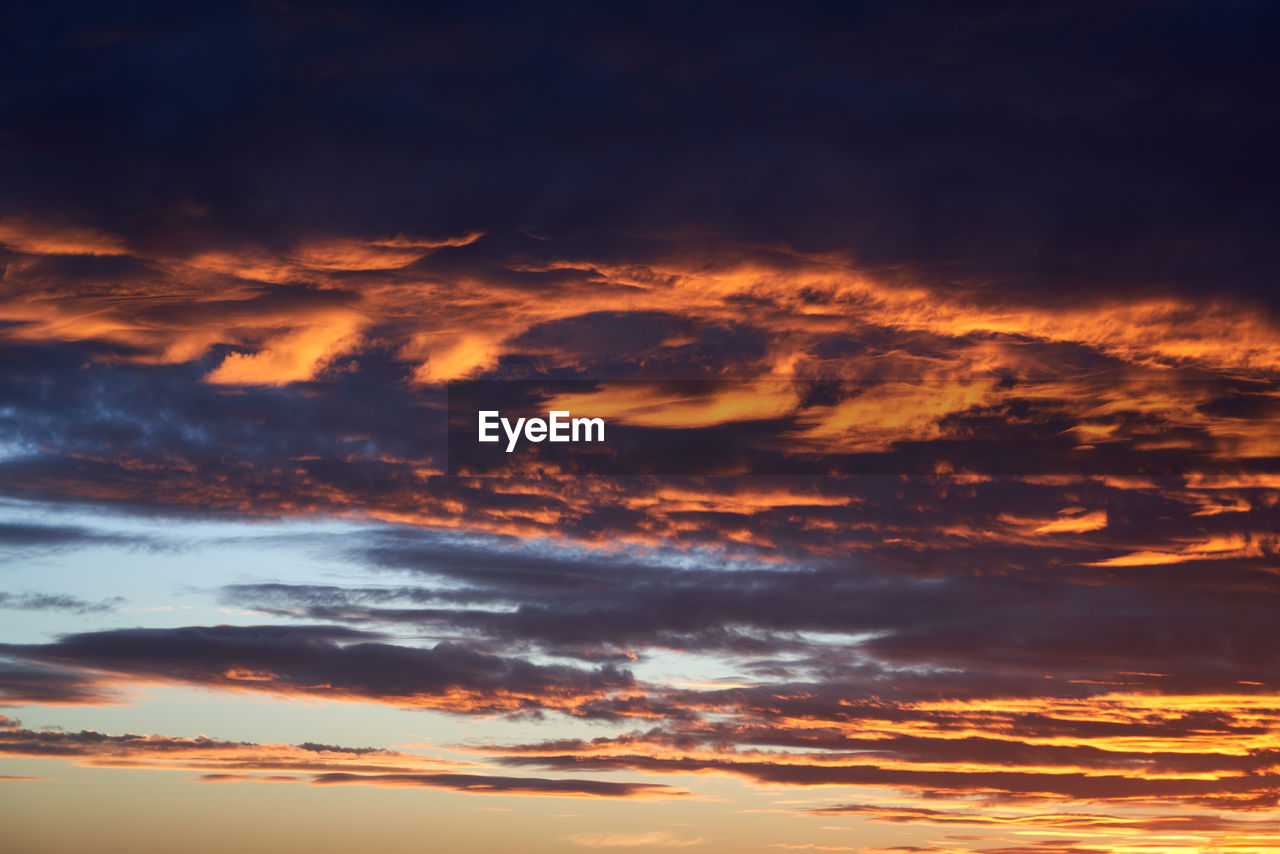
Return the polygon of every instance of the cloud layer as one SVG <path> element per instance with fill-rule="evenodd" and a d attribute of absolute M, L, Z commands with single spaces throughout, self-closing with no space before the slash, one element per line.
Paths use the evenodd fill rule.
<path fill-rule="evenodd" d="M 469 734 L 446 758 L 434 751 L 29 728 L 0 715 L 0 751 L 12 760 L 187 772 L 205 783 L 300 781 L 346 793 L 363 786 L 476 794 L 679 801 L 735 780 L 803 825 L 836 821 L 890 835 L 759 839 L 761 850 L 859 850 L 866 854 L 1109 854 L 1271 851 L 1280 839 L 1280 651 L 1274 626 L 1280 575 L 1280 326 L 1277 317 L 1274 7 L 1141 1 L 1100 4 L 860 3 L 837 9 L 736 4 L 564 10 L 277 4 L 9 10 L 0 127 L 0 415 L 0 556 L 26 581 L 48 562 L 99 579 L 103 549 L 167 561 L 174 588 L 214 598 L 225 611 L 123 624 L 114 599 L 50 577 L 48 589 L 5 584 L 0 606 L 41 630 L 0 638 L 0 704 L 84 716 L 188 688 L 235 699 L 405 709 Z M 612 441 L 593 458 L 527 452 L 493 466 L 459 456 L 448 418 L 465 381 L 498 382 L 511 407 L 569 408 L 609 419 Z M 305 536 L 341 573 L 289 566 L 277 576 L 215 563 L 206 524 L 338 518 L 347 527 Z M 548 845 L 627 849 L 729 846 L 713 829 L 617 828 L 564 833 Z M 118 533 L 137 518 L 164 520 L 164 535 Z"/>

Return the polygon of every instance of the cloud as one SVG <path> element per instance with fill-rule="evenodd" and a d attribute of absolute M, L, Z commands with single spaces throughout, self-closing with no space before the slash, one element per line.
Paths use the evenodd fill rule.
<path fill-rule="evenodd" d="M 328 773 L 316 777 L 312 782 L 318 785 L 336 785 L 359 784 L 395 787 L 402 786 L 446 789 L 465 793 L 498 795 L 621 798 L 667 798 L 688 795 L 684 790 L 664 785 L 585 780 L 532 778 L 457 774 L 399 774 L 365 775 L 338 773 Z"/>
<path fill-rule="evenodd" d="M 111 705 L 125 702 L 124 694 L 107 680 L 80 671 L 34 665 L 10 660 L 0 653 L 0 705 L 13 706 L 32 704 L 49 705 Z"/>
<path fill-rule="evenodd" d="M 362 785 L 422 787 L 482 795 L 502 795 L 625 798 L 666 798 L 688 796 L 688 791 L 667 785 L 587 780 L 517 777 L 478 773 L 425 771 L 428 767 L 469 766 L 473 763 L 378 748 L 353 748 L 305 743 L 297 745 L 221 741 L 206 737 L 182 738 L 157 735 L 110 735 L 92 731 L 70 732 L 56 729 L 24 730 L 18 722 L 0 717 L 0 755 L 63 759 L 94 767 L 137 768 L 202 771 L 197 780 L 216 783 L 309 781 L 312 785 Z"/>
<path fill-rule="evenodd" d="M 129 251 L 119 237 L 90 228 L 54 225 L 49 223 L 38 223 L 21 216 L 11 216 L 0 219 L 0 244 L 18 252 L 36 255 L 80 255 L 103 256 L 126 255 Z"/>
<path fill-rule="evenodd" d="M 1119 815 L 1077 812 L 1039 813 L 1012 812 L 1003 814 L 915 807 L 888 807 L 872 805 L 843 804 L 812 810 L 812 814 L 825 816 L 844 815 L 868 816 L 872 821 L 900 824 L 925 823 L 939 826 L 962 825 L 1046 828 L 1069 833 L 1075 831 L 1091 832 L 1097 830 L 1116 833 L 1175 834 L 1181 831 L 1192 833 L 1230 833 L 1248 836 L 1280 832 L 1280 825 L 1269 819 L 1235 818 L 1209 814 L 1169 814 Z"/>
<path fill-rule="evenodd" d="M 401 235 L 391 238 L 362 241 L 349 239 L 305 243 L 294 248 L 294 258 L 305 267 L 322 270 L 353 271 L 398 269 L 417 262 L 435 250 L 447 247 L 465 246 L 483 237 L 481 233 L 475 232 L 461 237 L 440 239 L 412 238 Z"/>
<path fill-rule="evenodd" d="M 683 848 L 703 844 L 702 838 L 681 838 L 664 831 L 654 831 L 645 833 L 633 834 L 612 832 L 572 834 L 564 838 L 571 844 L 578 847 L 599 848 L 629 848 L 633 847 L 656 848 Z"/>
<path fill-rule="evenodd" d="M 70 548 L 101 544 L 127 545 L 132 544 L 147 544 L 146 540 L 125 537 L 112 533 L 93 530 L 82 526 L 62 525 L 49 525 L 19 522 L 0 522 L 0 548 L 9 549 L 45 548 Z"/>
<path fill-rule="evenodd" d="M 14 721 L 14 725 L 0 729 L 0 755 L 67 759 L 86 766 L 217 771 L 221 774 L 257 775 L 265 772 L 282 771 L 322 773 L 339 770 L 367 773 L 380 773 L 433 766 L 470 764 L 463 762 L 446 762 L 434 757 L 373 748 L 348 748 L 330 745 L 300 744 L 261 744 L 213 739 L 205 736 L 191 738 L 135 734 L 113 735 L 92 731 L 71 732 L 55 728 L 27 731 Z"/>
<path fill-rule="evenodd" d="M 218 367 L 207 376 L 207 382 L 228 385 L 279 385 L 311 379 L 324 364 L 353 347 L 357 339 L 360 321 L 350 314 L 337 313 L 326 318 L 318 318 L 306 327 L 269 340 L 260 351 L 248 355 L 239 353 L 229 354 Z"/>
<path fill-rule="evenodd" d="M 80 614 L 99 613 L 115 610 L 125 600 L 120 597 L 113 597 L 96 602 L 91 602 L 72 595 L 40 593 L 15 594 L 0 592 L 0 608 L 20 610 L 46 611 L 53 610 L 68 611 Z"/>
<path fill-rule="evenodd" d="M 322 620 L 381 629 L 395 626 L 492 650 L 531 647 L 587 660 L 645 656 L 656 649 L 734 654 L 756 672 L 777 678 L 850 680 L 863 693 L 883 693 L 891 685 L 899 696 L 1034 695 L 1047 690 L 1045 674 L 1054 675 L 1058 691 L 1142 690 L 1235 692 L 1242 683 L 1272 685 L 1266 662 L 1272 646 L 1268 608 L 1254 594 L 1271 588 L 1261 555 L 1254 570 L 1245 565 L 1213 573 L 1102 575 L 1080 556 L 1106 552 L 1102 541 L 1028 537 L 1025 530 L 1040 517 L 1008 523 L 1002 514 L 960 521 L 968 512 L 964 497 L 944 503 L 924 489 L 916 496 L 938 510 L 924 526 L 887 508 L 880 522 L 872 495 L 844 492 L 827 483 L 818 494 L 733 491 L 702 493 L 658 490 L 650 523 L 664 510 L 692 526 L 701 517 L 714 526 L 748 525 L 780 544 L 786 536 L 805 537 L 823 513 L 837 526 L 858 519 L 872 540 L 886 529 L 912 545 L 866 543 L 853 559 L 799 551 L 788 561 L 775 560 L 776 550 L 728 561 L 717 552 L 585 550 L 401 531 L 372 535 L 352 555 L 403 575 L 401 583 L 361 586 L 259 584 L 225 588 L 225 602 L 290 619 Z M 1127 540 L 1136 534 L 1132 528 L 1113 525 L 1090 533 Z M 1204 634 L 1248 640 L 1240 645 L 1206 645 Z M 1017 562 L 1017 573 L 989 572 L 987 566 Z M 967 487 L 978 511 L 986 486 Z M 950 515 L 961 534 L 940 533 Z M 893 501 L 908 497 L 907 487 L 896 485 Z M 1013 489 L 1025 506 L 1034 493 Z"/>
<path fill-rule="evenodd" d="M 108 628 L 0 648 L 0 695 L 11 704 L 119 704 L 156 684 L 473 715 L 545 716 L 560 729 L 540 742 L 467 744 L 468 753 L 508 769 L 549 767 L 574 778 L 520 777 L 355 749 L 90 733 L 22 734 L 0 744 L 78 762 L 180 768 L 209 782 L 280 780 L 572 796 L 663 797 L 685 791 L 577 777 L 587 771 L 732 776 L 758 787 L 841 788 L 830 809 L 867 821 L 985 834 L 880 850 L 1070 854 L 1165 845 L 1160 834 L 1202 835 L 1204 844 L 1265 851 L 1276 797 L 1277 389 L 1276 136 L 1267 4 L 980 4 L 959 20 L 950 4 L 856 4 L 840 10 L 711 9 L 690 17 L 648 13 L 324 8 L 123 9 L 51 18 L 33 4 L 16 11 L 7 63 L 28 73 L 4 102 L 5 211 L 0 218 L 0 490 L 8 498 L 184 520 L 340 517 L 366 531 L 310 541 L 361 581 L 208 578 L 229 606 L 262 611 L 276 625 Z M 450 468 L 445 382 L 468 379 L 539 383 L 520 402 L 606 409 L 618 428 L 604 454 L 573 466 L 544 454 L 478 477 Z M 5 551 L 142 542 L 85 528 L 5 522 Z M 8 593 L 0 605 L 104 613 L 76 595 Z M 693 843 L 675 836 L 605 834 L 594 845 Z"/>
<path fill-rule="evenodd" d="M 631 688 L 635 682 L 629 673 L 608 665 L 592 670 L 556 665 L 537 665 L 521 659 L 478 653 L 447 642 L 424 649 L 381 642 L 377 634 L 333 626 L 193 626 L 173 629 L 125 629 L 67 635 L 50 645 L 0 645 L 0 653 L 63 668 L 80 668 L 145 682 L 158 681 L 234 690 L 368 702 L 478 714 L 528 712 L 553 708 L 569 711 L 588 700 Z"/>
<path fill-rule="evenodd" d="M 260 782 L 278 783 L 285 782 L 298 782 L 301 778 L 289 775 L 256 775 L 234 774 L 203 774 L 197 778 L 199 782 L 212 783 Z"/>

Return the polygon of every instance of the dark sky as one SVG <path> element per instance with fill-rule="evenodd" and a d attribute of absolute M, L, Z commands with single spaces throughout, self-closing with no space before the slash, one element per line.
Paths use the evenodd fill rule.
<path fill-rule="evenodd" d="M 952 288 L 984 288 L 1036 302 L 1090 299 L 1120 289 L 1226 293 L 1269 302 L 1273 291 L 1277 130 L 1274 5 L 1265 2 L 861 3 L 840 4 L 645 4 L 639 8 L 472 4 L 140 4 L 30 5 L 7 12 L 2 131 L 7 207 L 109 228 L 140 247 L 203 248 L 252 242 L 280 248 L 309 235 L 531 233 L 609 255 L 642 256 L 663 240 L 730 241 L 813 252 L 845 251 L 867 267 L 902 269 Z"/>

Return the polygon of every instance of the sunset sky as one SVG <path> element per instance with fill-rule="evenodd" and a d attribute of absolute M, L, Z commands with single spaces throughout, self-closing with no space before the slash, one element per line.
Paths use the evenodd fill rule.
<path fill-rule="evenodd" d="M 1280 851 L 1280 144 L 1279 6 L 1265 2 L 902 2 L 404 6 L 279 0 L 254 4 L 25 4 L 0 13 L 0 817 L 0 849 L 7 852 L 458 852 L 687 851 L 691 854 L 1263 854 Z M 559 408 L 606 420 L 604 445 L 474 446 L 479 400 L 524 416 Z"/>

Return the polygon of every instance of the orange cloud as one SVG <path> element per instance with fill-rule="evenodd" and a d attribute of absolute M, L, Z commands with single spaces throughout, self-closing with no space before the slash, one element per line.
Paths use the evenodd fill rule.
<path fill-rule="evenodd" d="M 129 251 L 121 238 L 94 229 L 41 223 L 19 216 L 10 216 L 0 220 L 0 243 L 17 252 L 39 255 L 126 255 Z"/>
<path fill-rule="evenodd" d="M 582 833 L 569 835 L 564 839 L 574 846 L 592 848 L 683 848 L 702 844 L 702 838 L 681 838 L 664 831 L 653 831 L 644 833 L 634 834 L 612 832 L 596 833 Z"/>
<path fill-rule="evenodd" d="M 1146 549 L 1090 563 L 1087 565 L 1105 567 L 1144 566 L 1185 563 L 1190 561 L 1219 560 L 1237 558 L 1257 558 L 1275 554 L 1280 546 L 1280 536 L 1268 533 L 1239 533 L 1211 538 L 1205 541 L 1188 543 L 1174 550 Z"/>
<path fill-rule="evenodd" d="M 335 312 L 311 318 L 303 327 L 269 340 L 263 348 L 251 354 L 232 353 L 205 378 L 208 382 L 226 385 L 280 385 L 313 378 L 319 370 L 335 357 L 349 351 L 357 345 L 362 322 L 359 316 L 351 312 Z"/>
<path fill-rule="evenodd" d="M 730 384 L 718 384 L 709 392 L 699 389 L 672 389 L 649 383 L 621 383 L 605 384 L 597 391 L 555 394 L 546 403 L 548 409 L 587 413 L 623 424 L 648 427 L 700 428 L 740 421 L 777 418 L 793 412 L 799 404 L 798 393 L 791 383 L 765 380 Z"/>
<path fill-rule="evenodd" d="M 318 234 L 283 252 L 255 246 L 207 249 L 176 258 L 131 253 L 152 269 L 147 280 L 114 282 L 112 291 L 139 293 L 186 306 L 226 297 L 229 280 L 359 290 L 364 324 L 394 322 L 403 358 L 412 363 L 420 382 L 443 382 L 493 367 L 523 333 L 542 324 L 599 313 L 660 313 L 702 324 L 751 324 L 768 331 L 767 349 L 744 368 L 747 376 L 788 377 L 807 372 L 843 377 L 952 378 L 1054 372 L 1054 362 L 1035 355 L 1026 342 L 1074 344 L 1150 370 L 1192 365 L 1215 370 L 1264 373 L 1280 365 L 1280 333 L 1249 307 L 1226 302 L 1163 298 L 1052 309 L 1006 304 L 998 306 L 886 277 L 874 278 L 839 256 L 769 258 L 745 247 L 739 259 L 669 257 L 641 265 L 570 259 L 536 263 L 508 261 L 504 272 L 546 275 L 545 287 L 516 288 L 500 275 L 486 278 L 485 269 L 410 276 L 404 268 L 434 252 L 475 242 L 479 233 L 442 240 L 399 236 L 374 240 Z M 983 400 L 990 386 L 977 382 L 947 392 L 918 390 L 910 399 L 853 402 L 811 425 L 819 438 L 853 424 L 926 431 L 937 417 Z M 200 349 L 163 340 L 193 333 L 143 319 L 155 303 L 111 301 L 112 324 L 107 326 L 46 325 L 40 334 L 55 340 L 128 337 L 137 343 L 144 329 L 167 359 L 192 358 Z M 42 254 L 131 254 L 122 239 L 90 230 L 39 226 L 19 216 L 0 221 L 0 240 L 18 251 Z M 901 346 L 849 356 L 817 355 L 821 341 L 876 330 L 893 330 L 906 340 L 925 333 L 952 341 L 945 354 L 923 355 Z M 37 303 L 82 301 L 90 297 L 81 283 L 69 282 L 51 291 L 46 275 L 18 264 L 5 277 Z M 1243 433 L 1238 440 L 1261 454 L 1276 443 Z M 211 324 L 200 333 L 216 343 L 240 344 L 244 338 L 221 336 Z M 542 356 L 571 365 L 575 354 L 542 349 Z M 678 347 L 687 340 L 675 335 L 659 346 Z M 25 314 L 48 315 L 50 310 L 28 305 Z M 10 316 L 19 305 L 10 301 L 0 312 Z"/>

